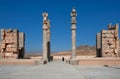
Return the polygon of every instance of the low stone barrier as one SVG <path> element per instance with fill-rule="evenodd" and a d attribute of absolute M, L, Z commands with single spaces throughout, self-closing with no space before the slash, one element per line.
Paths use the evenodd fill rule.
<path fill-rule="evenodd" d="M 91 66 L 116 66 L 120 65 L 120 58 L 95 58 L 91 59 L 82 59 L 70 60 L 70 64 L 74 65 L 78 65 Z"/>
<path fill-rule="evenodd" d="M 26 59 L 0 59 L 0 65 L 37 65 L 41 64 L 40 60 L 38 61 L 39 60 Z"/>

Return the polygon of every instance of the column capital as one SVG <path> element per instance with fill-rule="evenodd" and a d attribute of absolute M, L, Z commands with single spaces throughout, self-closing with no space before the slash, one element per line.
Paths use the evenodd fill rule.
<path fill-rule="evenodd" d="M 74 24 L 71 28 L 71 30 L 76 30 L 77 29 L 75 25 Z"/>
<path fill-rule="evenodd" d="M 48 16 L 48 13 L 44 12 L 42 15 L 43 17 L 43 21 L 47 20 Z"/>
<path fill-rule="evenodd" d="M 75 9 L 76 8 L 73 8 L 71 14 L 72 19 L 71 17 L 71 23 L 74 24 L 76 24 L 76 19 L 77 13 Z"/>
<path fill-rule="evenodd" d="M 48 26 L 45 24 L 44 24 L 42 29 L 44 30 L 48 30 Z"/>
<path fill-rule="evenodd" d="M 46 30 L 48 29 L 48 13 L 45 12 L 42 14 L 43 18 L 43 28 L 41 29 Z"/>

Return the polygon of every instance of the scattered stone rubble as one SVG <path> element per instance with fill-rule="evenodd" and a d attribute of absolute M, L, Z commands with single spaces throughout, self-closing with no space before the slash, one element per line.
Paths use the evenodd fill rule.
<path fill-rule="evenodd" d="M 4 30 L 6 29 L 1 29 L 1 44 L 0 45 L 1 49 L 1 53 L 0 54 L 2 58 L 17 58 L 21 59 L 19 58 L 24 58 L 25 48 L 25 37 L 24 33 L 20 32 L 16 29 L 12 30 L 13 29 Z"/>
<path fill-rule="evenodd" d="M 96 53 L 97 57 L 119 57 L 119 52 L 120 50 L 119 47 L 120 49 L 119 44 L 119 34 L 118 36 L 119 32 L 119 27 L 118 29 L 119 25 L 117 24 L 116 23 L 113 27 L 110 23 L 108 26 L 108 30 L 102 30 L 101 33 L 97 33 L 96 40 L 96 47 L 97 55 Z"/>

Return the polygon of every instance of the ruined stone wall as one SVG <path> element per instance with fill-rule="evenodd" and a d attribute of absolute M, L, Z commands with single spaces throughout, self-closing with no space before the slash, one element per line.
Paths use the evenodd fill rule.
<path fill-rule="evenodd" d="M 1 53 L 1 41 L 0 44 L 0 60 L 2 58 Z"/>
<path fill-rule="evenodd" d="M 112 57 L 118 57 L 119 55 L 118 56 L 119 50 L 119 45 L 118 32 L 118 25 L 115 25 L 113 28 L 110 24 L 108 27 L 108 30 L 102 30 L 101 34 L 102 36 L 102 54 L 103 56 Z"/>
<path fill-rule="evenodd" d="M 119 57 L 119 50 L 120 52 L 119 47 L 120 49 L 119 42 L 119 34 L 118 36 L 119 33 L 118 28 L 118 24 L 114 25 L 116 26 L 111 26 L 109 23 L 108 28 L 108 30 L 102 30 L 100 34 L 100 35 L 97 35 L 97 39 L 96 42 L 97 40 L 96 44 L 97 42 L 96 49 L 98 50 L 99 49 L 101 50 L 97 51 L 97 53 L 98 55 L 98 53 L 102 55 L 100 56 L 107 57 Z M 100 48 L 97 47 L 100 46 Z M 98 37 L 100 36 L 100 38 Z M 101 45 L 100 43 L 101 41 Z"/>
<path fill-rule="evenodd" d="M 1 41 L 0 43 L 0 53 L 1 51 Z"/>
<path fill-rule="evenodd" d="M 120 38 L 119 40 L 119 58 L 120 56 Z"/>
<path fill-rule="evenodd" d="M 24 54 L 21 55 L 21 52 L 24 53 L 22 52 L 24 51 L 20 51 L 24 49 L 24 39 L 23 41 L 24 37 L 23 39 L 24 34 L 23 33 L 19 33 L 19 31 L 15 29 L 16 30 L 9 29 L 7 30 L 1 29 L 1 56 L 4 58 L 23 58 L 24 56 Z"/>
<path fill-rule="evenodd" d="M 6 58 L 13 57 L 17 57 L 17 53 L 19 53 L 18 49 L 19 50 L 18 46 L 19 46 L 18 38 L 19 40 L 18 34 L 18 30 L 14 30 L 10 29 L 7 30 L 1 29 L 1 52 L 3 57 Z"/>
<path fill-rule="evenodd" d="M 1 29 L 0 31 L 0 53 L 1 51 Z M 1 56 L 1 55 L 0 54 L 0 56 Z"/>
<path fill-rule="evenodd" d="M 25 34 L 21 32 L 19 34 L 19 58 L 24 58 L 25 50 Z"/>

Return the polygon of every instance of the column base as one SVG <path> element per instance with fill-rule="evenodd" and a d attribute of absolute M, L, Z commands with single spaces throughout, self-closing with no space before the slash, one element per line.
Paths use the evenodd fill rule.
<path fill-rule="evenodd" d="M 48 62 L 48 60 L 47 59 L 43 59 L 42 62 L 43 64 L 47 64 Z"/>
<path fill-rule="evenodd" d="M 74 65 L 78 65 L 78 62 L 77 58 L 73 58 L 71 59 L 70 60 L 70 64 Z"/>

